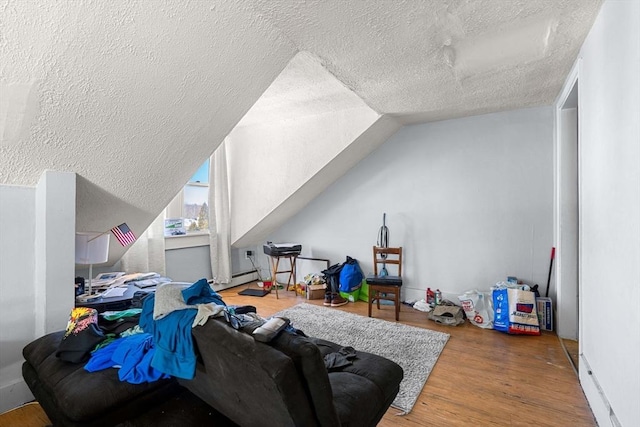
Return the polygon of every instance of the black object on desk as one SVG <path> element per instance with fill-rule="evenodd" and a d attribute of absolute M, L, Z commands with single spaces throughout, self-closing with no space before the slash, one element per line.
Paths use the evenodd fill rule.
<path fill-rule="evenodd" d="M 85 293 L 85 279 L 82 277 L 75 277 L 75 296 L 77 296 L 81 295 Z"/>
<path fill-rule="evenodd" d="M 131 308 L 136 293 L 143 292 L 149 293 L 155 291 L 155 287 L 142 290 L 134 285 L 128 285 L 127 289 L 122 296 L 106 297 L 100 297 L 84 302 L 76 302 L 76 307 L 83 307 L 94 308 L 100 313 L 107 311 L 119 311 Z M 138 293 L 137 301 L 141 299 Z"/>

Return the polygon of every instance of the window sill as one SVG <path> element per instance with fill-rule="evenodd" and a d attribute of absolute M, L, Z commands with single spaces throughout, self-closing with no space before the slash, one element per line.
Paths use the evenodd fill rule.
<path fill-rule="evenodd" d="M 165 250 L 179 249 L 192 247 L 205 246 L 209 246 L 209 233 L 205 231 L 178 236 L 165 236 Z"/>

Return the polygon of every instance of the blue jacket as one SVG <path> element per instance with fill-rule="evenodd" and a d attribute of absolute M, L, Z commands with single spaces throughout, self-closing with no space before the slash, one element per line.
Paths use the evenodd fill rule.
<path fill-rule="evenodd" d="M 155 301 L 155 295 L 151 294 L 145 298 L 139 323 L 144 331 L 153 335 L 156 350 L 151 361 L 151 366 L 166 374 L 186 379 L 194 379 L 196 366 L 196 358 L 191 331 L 193 321 L 197 313 L 196 309 L 190 309 L 177 310 L 158 320 L 153 321 L 153 309 Z M 201 279 L 181 292 L 186 303 L 192 305 L 196 304 L 213 303 L 220 305 L 226 305 L 220 296 L 212 290 L 205 279 Z"/>

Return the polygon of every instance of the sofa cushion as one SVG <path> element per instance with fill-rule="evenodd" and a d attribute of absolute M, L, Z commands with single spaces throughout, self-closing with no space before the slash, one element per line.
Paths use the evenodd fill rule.
<path fill-rule="evenodd" d="M 398 393 L 398 387 L 403 378 L 403 369 L 394 362 L 380 356 L 371 353 L 356 351 L 356 358 L 352 359 L 351 364 L 342 368 L 336 372 L 330 372 L 328 376 L 333 392 L 333 402 L 337 410 L 341 425 L 373 425 L 377 422 L 384 412 L 377 415 L 366 410 L 362 412 L 362 402 L 367 402 L 364 407 L 375 408 L 383 407 L 386 409 Z M 323 357 L 328 354 L 338 352 L 342 347 L 335 343 L 312 337 L 312 342 L 316 345 Z"/>
<path fill-rule="evenodd" d="M 368 426 L 377 424 L 373 420 L 376 414 L 372 410 L 383 406 L 385 400 L 382 390 L 377 387 L 377 385 L 365 377 L 356 374 L 340 371 L 330 373 L 329 378 L 333 392 L 333 403 L 337 412 L 340 426 Z"/>
<path fill-rule="evenodd" d="M 61 331 L 46 335 L 28 344 L 23 350 L 23 355 L 26 361 L 23 370 L 26 382 L 36 395 L 35 388 L 44 399 L 52 400 L 43 404 L 45 411 L 48 407 L 59 414 L 63 414 L 70 421 L 81 423 L 101 418 L 110 419 L 121 414 L 124 420 L 128 415 L 127 410 L 141 411 L 157 403 L 157 397 L 169 394 L 178 387 L 175 379 L 160 380 L 152 383 L 132 384 L 119 381 L 117 368 L 91 373 L 84 370 L 84 365 L 65 362 L 54 356 L 65 331 Z M 55 413 L 51 418 L 56 418 Z"/>
<path fill-rule="evenodd" d="M 313 341 L 313 339 L 292 333 L 284 332 L 271 342 L 271 345 L 291 358 L 305 381 L 303 381 L 309 398 L 313 405 L 316 417 L 321 425 L 332 426 L 340 425 L 337 412 L 333 404 L 333 392 L 322 356 L 318 347 Z"/>

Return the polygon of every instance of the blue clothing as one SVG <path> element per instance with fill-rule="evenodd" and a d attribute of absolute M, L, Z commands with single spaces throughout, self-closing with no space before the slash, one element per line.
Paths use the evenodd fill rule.
<path fill-rule="evenodd" d="M 155 301 L 155 294 L 151 293 L 144 298 L 142 307 L 142 311 L 138 322 L 143 331 L 152 335 L 155 335 L 155 322 L 153 318 L 154 307 Z"/>
<path fill-rule="evenodd" d="M 202 278 L 189 287 L 183 290 L 182 293 L 185 303 L 189 305 L 212 303 L 212 302 L 218 305 L 226 306 L 220 295 L 211 289 L 206 279 Z"/>
<path fill-rule="evenodd" d="M 115 351 L 123 341 L 125 338 L 120 338 L 113 341 L 107 345 L 93 352 L 89 360 L 86 364 L 84 369 L 89 372 L 94 372 L 102 370 L 113 367 L 114 365 L 112 358 L 112 356 Z"/>
<path fill-rule="evenodd" d="M 108 345 L 94 352 L 89 361 L 83 368 L 89 372 L 93 372 L 113 367 L 119 367 L 118 375 L 120 380 L 135 384 L 139 384 L 145 382 L 152 382 L 169 376 L 151 367 L 151 361 L 155 352 L 153 344 L 153 337 L 148 333 L 133 335 L 115 340 Z"/>
<path fill-rule="evenodd" d="M 153 341 L 153 337 L 149 334 L 146 333 L 142 334 L 138 334 L 125 338 L 125 340 L 114 352 L 112 358 L 115 364 L 121 366 L 118 373 L 120 381 L 125 381 L 134 384 L 139 384 L 145 382 L 152 382 L 169 376 L 151 366 L 151 361 L 155 352 Z"/>
<path fill-rule="evenodd" d="M 153 335 L 155 350 L 151 363 L 152 367 L 164 373 L 184 379 L 192 379 L 195 375 L 196 359 L 191 332 L 193 321 L 197 313 L 196 309 L 191 308 L 173 311 L 160 319 L 154 321 L 153 315 L 155 300 L 155 295 L 151 294 L 144 299 L 142 311 L 139 322 L 144 331 Z M 211 289 L 205 278 L 201 279 L 181 292 L 187 304 L 192 305 L 196 304 L 215 303 L 219 305 L 226 305 L 219 295 Z"/>
<path fill-rule="evenodd" d="M 175 311 L 160 319 L 155 321 L 155 326 L 154 339 L 156 347 L 156 352 L 151 362 L 151 366 L 167 374 L 186 379 L 193 379 L 195 375 L 196 363 L 196 359 L 191 332 L 193 321 L 197 313 L 197 309 L 185 309 Z"/>

